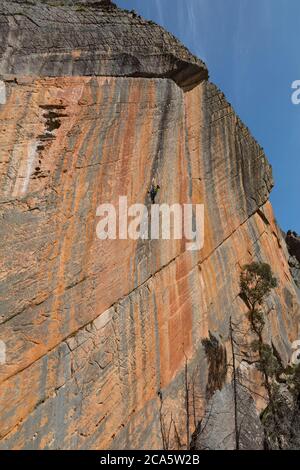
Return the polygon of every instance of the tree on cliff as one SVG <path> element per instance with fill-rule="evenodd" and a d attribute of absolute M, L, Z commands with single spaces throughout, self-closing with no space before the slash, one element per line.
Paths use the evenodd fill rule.
<path fill-rule="evenodd" d="M 265 343 L 263 335 L 267 315 L 266 302 L 268 296 L 277 285 L 277 279 L 273 276 L 271 268 L 268 264 L 254 262 L 243 267 L 240 277 L 241 296 L 248 306 L 248 319 L 250 323 L 250 328 L 256 337 L 251 346 L 251 350 L 258 355 L 258 359 L 255 363 L 263 378 L 263 385 L 267 393 L 267 405 L 261 416 L 262 423 L 265 431 L 265 442 L 267 448 L 288 449 L 298 445 L 300 433 L 300 410 L 299 406 L 300 400 L 300 369 L 299 365 L 288 367 L 284 369 L 279 356 L 269 344 Z"/>

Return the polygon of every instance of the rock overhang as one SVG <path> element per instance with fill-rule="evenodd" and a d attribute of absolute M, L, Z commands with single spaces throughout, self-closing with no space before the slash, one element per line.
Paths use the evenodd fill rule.
<path fill-rule="evenodd" d="M 42 77 L 67 76 L 95 76 L 169 78 L 174 80 L 185 92 L 208 78 L 208 71 L 204 62 L 195 56 L 172 35 L 153 22 L 145 20 L 134 12 L 120 9 L 113 3 L 108 0 L 50 1 L 33 0 L 11 1 L 4 0 L 0 6 L 0 74 L 31 75 Z"/>

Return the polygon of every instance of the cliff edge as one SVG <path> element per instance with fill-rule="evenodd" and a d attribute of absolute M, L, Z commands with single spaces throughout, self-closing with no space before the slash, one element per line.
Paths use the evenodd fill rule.
<path fill-rule="evenodd" d="M 53 1 L 34 1 L 1 1 L 0 8 L 0 74 L 11 74 L 55 77 L 56 76 L 95 76 L 171 78 L 180 86 L 187 89 L 196 85 L 208 76 L 207 68 L 201 60 L 191 54 L 176 38 L 154 23 L 143 19 L 135 13 L 119 9 L 110 0 L 100 1 L 87 0 Z"/>

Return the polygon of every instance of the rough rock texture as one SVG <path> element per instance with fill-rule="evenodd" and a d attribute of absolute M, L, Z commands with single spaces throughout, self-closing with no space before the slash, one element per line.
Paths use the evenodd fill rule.
<path fill-rule="evenodd" d="M 180 440 L 171 435 L 173 448 L 186 446 L 185 362 L 196 392 L 191 407 L 190 433 L 205 411 L 205 395 L 209 370 L 202 342 L 209 332 L 223 340 L 228 347 L 228 316 L 243 317 L 246 308 L 239 296 L 239 274 L 241 265 L 254 259 L 268 261 L 278 279 L 278 286 L 271 300 L 275 308 L 269 316 L 266 329 L 284 363 L 288 363 L 292 342 L 299 337 L 299 297 L 288 266 L 286 247 L 268 200 L 273 183 L 271 169 L 263 152 L 216 86 L 203 79 L 203 65 L 159 27 L 111 7 L 73 11 L 36 2 L 29 6 L 22 2 L 2 2 L 1 40 L 0 135 L 0 323 L 0 339 L 6 342 L 7 363 L 0 366 L 0 448 L 86 449 L 101 448 L 162 448 L 161 421 L 168 425 L 172 413 Z M 128 195 L 128 203 L 148 201 L 147 192 L 154 177 L 162 187 L 157 202 L 205 203 L 205 245 L 200 252 L 186 251 L 185 240 L 100 240 L 96 238 L 97 206 L 104 202 L 118 203 L 119 195 Z M 71 37 L 84 60 L 78 67 L 70 51 L 75 50 Z M 94 24 L 95 35 L 87 36 L 85 21 Z M 130 62 L 118 60 L 124 51 L 130 51 Z M 78 36 L 69 35 L 76 17 Z M 119 34 L 113 34 L 116 17 L 121 24 Z M 96 44 L 107 63 L 97 60 Z M 53 35 L 52 17 L 58 23 L 57 36 Z M 62 48 L 61 56 L 51 51 L 49 46 Z M 40 71 L 53 76 L 35 77 Z M 107 26 L 97 27 L 102 18 Z M 185 78 L 178 80 L 178 69 Z"/>
<path fill-rule="evenodd" d="M 300 237 L 294 232 L 288 232 L 287 236 L 286 237 L 286 241 L 290 255 L 293 257 L 295 257 L 299 264 L 300 262 Z"/>
<path fill-rule="evenodd" d="M 15 74 L 41 76 L 84 75 L 113 76 L 170 77 L 181 86 L 187 89 L 194 86 L 207 77 L 207 70 L 205 64 L 193 55 L 170 34 L 154 23 L 145 20 L 133 12 L 128 12 L 118 9 L 110 0 L 98 2 L 93 0 L 79 1 L 42 1 L 36 0 L 22 1 L 0 0 L 0 74 Z"/>
<path fill-rule="evenodd" d="M 292 275 L 298 288 L 300 288 L 300 237 L 294 232 L 289 231 L 286 235 L 285 233 L 284 236 L 289 254 L 289 264 Z"/>
<path fill-rule="evenodd" d="M 290 257 L 289 260 L 289 264 L 291 271 L 293 277 L 298 288 L 300 288 L 300 264 L 296 258 L 294 257 Z"/>
<path fill-rule="evenodd" d="M 265 448 L 272 450 L 299 450 L 300 446 L 300 417 L 299 394 L 299 385 L 300 369 L 298 368 L 292 372 L 294 372 L 292 381 L 288 374 L 281 374 L 281 382 L 277 384 L 276 411 L 276 420 L 274 420 L 270 405 L 264 410 L 261 416 L 261 421 L 263 425 L 265 436 Z"/>
<path fill-rule="evenodd" d="M 194 443 L 194 450 L 236 450 L 234 414 L 233 411 L 233 388 L 232 384 L 226 384 L 221 391 L 216 391 L 212 398 L 208 403 L 206 411 L 200 427 L 199 426 L 197 438 Z M 238 408 L 237 409 L 237 419 L 240 450 L 263 450 L 264 446 L 264 431 L 252 397 L 244 388 L 240 386 L 237 391 Z"/>

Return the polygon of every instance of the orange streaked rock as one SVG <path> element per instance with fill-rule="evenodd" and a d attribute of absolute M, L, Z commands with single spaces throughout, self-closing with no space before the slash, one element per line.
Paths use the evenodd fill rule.
<path fill-rule="evenodd" d="M 191 368 L 202 363 L 199 386 L 203 393 L 206 382 L 205 361 L 200 341 L 211 331 L 218 331 L 227 342 L 229 314 L 242 314 L 244 307 L 238 296 L 240 267 L 257 256 L 270 263 L 280 282 L 273 299 L 277 308 L 270 318 L 269 331 L 284 361 L 288 359 L 290 342 L 297 338 L 299 314 L 297 295 L 287 262 L 285 247 L 268 201 L 268 192 L 272 185 L 269 167 L 261 150 L 212 84 L 204 83 L 185 94 L 171 80 L 64 77 L 25 81 L 20 84 L 7 83 L 7 103 L 0 108 L 2 158 L 1 207 L 3 239 L 1 262 L 1 336 L 7 344 L 7 364 L 1 367 L 1 448 L 161 448 L 158 390 L 163 390 L 166 411 L 171 408 L 183 441 L 185 437 L 183 383 L 186 358 Z M 130 203 L 147 201 L 147 191 L 154 176 L 161 186 L 158 202 L 205 203 L 205 246 L 200 252 L 187 252 L 183 242 L 162 240 L 144 241 L 121 240 L 99 241 L 96 236 L 96 208 L 102 202 L 118 202 L 119 195 L 127 195 Z M 51 112 L 60 123 L 55 130 L 51 130 Z"/>

